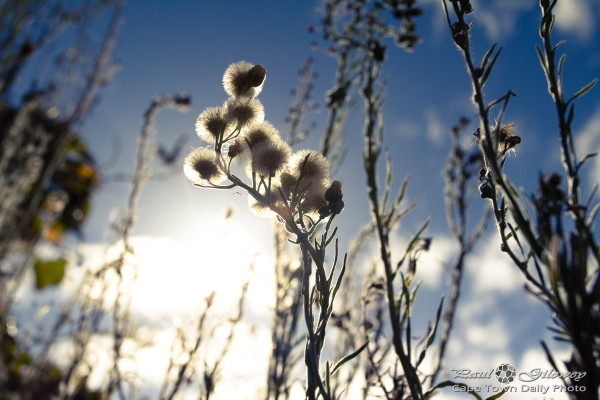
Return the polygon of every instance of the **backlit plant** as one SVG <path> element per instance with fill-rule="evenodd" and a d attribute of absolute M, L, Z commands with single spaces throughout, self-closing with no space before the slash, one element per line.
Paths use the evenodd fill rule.
<path fill-rule="evenodd" d="M 333 275 L 337 265 L 337 249 L 332 265 L 326 270 L 325 249 L 335 239 L 336 229 L 331 230 L 332 221 L 343 209 L 341 182 L 337 181 L 330 182 L 330 167 L 325 157 L 316 151 L 304 150 L 293 153 L 289 145 L 281 137 L 277 129 L 264 119 L 264 108 L 256 97 L 261 91 L 266 75 L 266 68 L 242 61 L 229 66 L 225 72 L 223 82 L 225 90 L 230 96 L 221 107 L 212 107 L 203 111 L 198 118 L 196 125 L 197 135 L 211 147 L 196 148 L 185 158 L 184 173 L 196 186 L 220 189 L 242 188 L 249 194 L 249 207 L 259 215 L 273 217 L 283 224 L 288 232 L 295 236 L 294 242 L 301 247 L 303 266 L 302 290 L 307 336 L 305 354 L 305 361 L 307 368 L 307 397 L 314 400 L 318 393 L 325 398 L 332 398 L 329 375 L 358 352 L 346 357 L 332 367 L 327 362 L 325 379 L 321 377 L 319 365 L 325 339 L 326 327 L 333 310 L 332 304 L 341 282 L 345 267 L 345 261 L 336 280 Z M 247 177 L 242 179 L 232 167 L 238 162 L 244 171 Z M 315 281 L 311 280 L 313 260 L 316 266 Z M 325 222 L 325 228 L 316 233 L 320 222 Z M 315 318 L 313 303 L 317 305 L 319 317 Z"/>

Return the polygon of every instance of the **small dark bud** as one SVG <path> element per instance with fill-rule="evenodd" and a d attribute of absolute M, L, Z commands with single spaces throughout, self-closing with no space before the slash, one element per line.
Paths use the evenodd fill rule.
<path fill-rule="evenodd" d="M 26 41 L 26 42 L 22 44 L 20 51 L 20 57 L 24 58 L 30 56 L 35 50 L 35 45 L 28 41 Z"/>
<path fill-rule="evenodd" d="M 452 32 L 452 36 L 455 42 L 458 47 L 464 50 L 466 47 L 467 41 L 468 27 L 463 23 L 455 22 L 451 28 Z"/>
<path fill-rule="evenodd" d="M 553 172 L 545 178 L 547 184 L 552 187 L 556 188 L 560 186 L 561 180 L 561 176 L 554 172 Z"/>
<path fill-rule="evenodd" d="M 479 189 L 481 198 L 492 198 L 493 194 L 493 191 L 489 183 L 485 182 L 479 186 Z"/>
<path fill-rule="evenodd" d="M 183 93 L 179 95 L 174 97 L 174 100 L 177 105 L 185 107 L 190 105 L 191 103 L 191 98 L 188 93 Z"/>
<path fill-rule="evenodd" d="M 422 242 L 421 247 L 423 251 L 429 251 L 431 245 L 432 239 L 431 237 L 427 237 L 429 238 L 424 238 Z"/>
<path fill-rule="evenodd" d="M 393 13 L 394 17 L 398 19 L 403 19 L 405 16 L 405 12 L 402 10 L 395 10 Z"/>
<path fill-rule="evenodd" d="M 469 0 L 465 0 L 461 2 L 462 10 L 463 13 L 465 14 L 469 14 L 473 12 L 474 10 L 473 6 L 472 5 Z"/>
<path fill-rule="evenodd" d="M 266 74 L 266 70 L 263 66 L 259 65 L 255 65 L 248 71 L 247 80 L 248 78 L 248 83 L 252 87 L 256 87 L 260 86 L 263 82 L 265 78 Z"/>
<path fill-rule="evenodd" d="M 379 42 L 375 42 L 375 43 L 372 50 L 373 52 L 373 56 L 376 61 L 381 62 L 384 60 L 386 47 L 381 45 Z"/>
<path fill-rule="evenodd" d="M 485 180 L 487 173 L 487 169 L 485 167 L 480 170 L 480 180 Z"/>
<path fill-rule="evenodd" d="M 406 15 L 410 18 L 417 17 L 423 14 L 423 10 L 418 8 L 412 8 L 408 10 L 407 9 Z"/>

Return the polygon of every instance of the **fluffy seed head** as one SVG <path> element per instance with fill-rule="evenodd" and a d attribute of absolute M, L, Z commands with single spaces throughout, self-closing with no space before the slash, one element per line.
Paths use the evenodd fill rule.
<path fill-rule="evenodd" d="M 319 186 L 311 187 L 306 192 L 302 201 L 300 204 L 300 208 L 305 214 L 318 215 L 321 208 L 328 206 L 328 203 L 324 195 L 325 191 L 324 187 Z"/>
<path fill-rule="evenodd" d="M 507 141 L 510 137 L 512 137 L 516 135 L 516 130 L 514 126 L 516 124 L 512 123 L 507 123 L 509 124 L 501 124 L 498 130 L 499 139 L 499 143 L 503 143 Z"/>
<path fill-rule="evenodd" d="M 275 213 L 270 209 L 269 205 L 266 204 L 255 199 L 251 196 L 249 196 L 248 199 L 249 206 L 252 211 L 258 216 L 261 217 L 274 217 Z"/>
<path fill-rule="evenodd" d="M 516 130 L 514 127 L 514 123 L 509 123 L 507 124 L 502 124 L 499 128 L 498 139 L 500 150 L 502 154 L 509 152 L 515 152 L 515 147 L 521 142 L 521 138 L 516 135 Z"/>
<path fill-rule="evenodd" d="M 225 117 L 226 121 L 234 123 L 238 128 L 244 128 L 252 124 L 259 123 L 264 120 L 264 107 L 257 99 L 251 98 L 236 98 L 232 97 L 227 100 L 224 106 L 225 112 Z"/>
<path fill-rule="evenodd" d="M 248 126 L 248 127 L 244 134 L 244 138 L 249 144 L 251 148 L 257 145 L 262 142 L 267 141 L 274 141 L 279 139 L 279 132 L 273 125 L 266 121 L 264 121 L 259 123 Z"/>
<path fill-rule="evenodd" d="M 210 144 L 213 144 L 221 132 L 225 130 L 227 123 L 224 117 L 223 109 L 220 107 L 211 107 L 203 111 L 199 116 L 196 122 L 196 132 L 200 138 Z"/>
<path fill-rule="evenodd" d="M 185 176 L 195 184 L 202 185 L 221 183 L 225 178 L 225 175 L 219 166 L 216 159 L 216 155 L 214 151 L 206 148 L 196 148 L 185 159 L 183 168 Z"/>
<path fill-rule="evenodd" d="M 498 151 L 498 155 L 502 156 L 509 152 L 515 152 L 515 148 L 521 141 L 521 137 L 516 135 L 515 123 L 509 123 L 489 127 L 492 138 L 492 143 L 496 144 Z M 473 134 L 475 138 L 475 142 L 482 146 L 485 138 L 480 129 L 478 128 L 476 132 Z"/>
<path fill-rule="evenodd" d="M 252 170 L 262 176 L 267 177 L 274 177 L 285 168 L 290 157 L 291 153 L 291 148 L 284 142 L 280 140 L 266 140 L 258 144 L 252 148 Z"/>
<path fill-rule="evenodd" d="M 326 187 L 329 183 L 329 165 L 325 157 L 321 154 L 315 151 L 307 150 L 302 150 L 293 155 L 290 161 L 290 170 L 291 174 L 298 178 L 302 177 L 302 182 L 309 183 L 317 186 Z"/>
<path fill-rule="evenodd" d="M 261 91 L 266 75 L 266 69 L 259 65 L 255 65 L 242 61 L 240 62 L 231 64 L 224 73 L 223 80 L 224 89 L 228 95 L 235 97 L 256 97 Z"/>

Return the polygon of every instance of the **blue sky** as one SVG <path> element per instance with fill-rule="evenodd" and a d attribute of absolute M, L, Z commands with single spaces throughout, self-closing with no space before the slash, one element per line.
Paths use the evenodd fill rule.
<path fill-rule="evenodd" d="M 265 267 L 258 272 L 257 296 L 273 277 L 269 277 L 269 222 L 249 214 L 245 199 L 240 195 L 194 188 L 179 172 L 188 149 L 201 145 L 194 133 L 195 119 L 204 108 L 221 105 L 226 98 L 220 79 L 229 63 L 244 60 L 267 67 L 267 77 L 261 97 L 267 119 L 276 126 L 282 126 L 291 100 L 289 91 L 297 85 L 297 73 L 308 56 L 315 60 L 314 100 L 322 109 L 310 118 L 319 124 L 304 146 L 314 148 L 325 125 L 325 93 L 333 81 L 335 61 L 324 54 L 310 49 L 312 40 L 322 43 L 318 33 L 308 34 L 307 25 L 319 25 L 319 1 L 241 1 L 131 1 L 127 4 L 116 50 L 122 69 L 101 93 L 101 101 L 81 128 L 106 176 L 132 171 L 135 146 L 144 111 L 155 95 L 188 92 L 192 98 L 191 112 L 183 114 L 165 110 L 157 118 L 158 143 L 169 145 L 183 134 L 187 139 L 181 162 L 176 163 L 171 180 L 150 182 L 142 195 L 139 223 L 133 233 L 174 251 L 184 242 L 194 247 L 184 254 L 206 254 L 215 251 L 209 237 L 229 204 L 236 209 L 235 230 L 247 242 L 243 253 L 263 252 Z M 432 223 L 428 234 L 435 237 L 428 268 L 424 273 L 423 312 L 432 316 L 447 276 L 440 264 L 452 253 L 452 243 L 448 240 L 442 193 L 443 183 L 440 173 L 446 159 L 449 142 L 448 131 L 462 115 L 472 119 L 475 111 L 470 100 L 471 89 L 462 57 L 452 42 L 438 1 L 423 1 L 424 15 L 417 19 L 417 32 L 424 40 L 411 55 L 388 44 L 388 60 L 383 74 L 389 78 L 385 107 L 385 147 L 390 149 L 398 184 L 407 173 L 411 175 L 408 197 L 420 200 L 395 239 L 398 246 L 431 214 Z M 560 169 L 556 117 L 533 46 L 541 42 L 537 33 L 540 14 L 535 0 L 474 1 L 476 21 L 472 34 L 475 56 L 479 59 L 495 41 L 504 48 L 485 89 L 488 101 L 512 89 L 517 95 L 509 104 L 506 119 L 514 122 L 523 142 L 508 163 L 507 172 L 530 194 L 540 171 Z M 500 253 L 492 235 L 484 240 L 470 262 L 456 342 L 450 350 L 450 363 L 464 368 L 493 367 L 502 359 L 517 365 L 537 365 L 541 360 L 538 341 L 549 336 L 543 328 L 549 321 L 541 308 L 523 293 L 521 277 Z M 561 49 L 568 54 L 564 70 L 565 91 L 571 94 L 600 74 L 600 0 L 562 0 L 558 13 L 554 41 L 567 40 Z M 338 175 L 344 186 L 346 208 L 339 219 L 343 251 L 361 224 L 369 219 L 362 167 L 359 162 L 362 149 L 362 122 L 359 106 L 345 129 L 348 156 Z M 600 91 L 598 87 L 577 102 L 574 126 L 581 147 L 579 156 L 600 149 Z M 113 208 L 124 205 L 128 184 L 106 181 L 94 203 L 94 208 L 85 228 L 85 238 L 93 247 L 102 237 Z M 226 255 L 211 255 L 210 262 L 188 260 L 202 271 L 228 268 Z M 259 297 L 249 302 L 256 307 L 257 321 L 267 322 L 268 315 L 257 311 L 269 302 Z M 207 286 L 221 287 L 225 275 L 202 273 L 200 280 L 214 280 Z M 589 163 L 588 182 L 597 182 L 600 171 L 599 163 Z M 466 132 L 476 130 L 473 122 Z"/>
<path fill-rule="evenodd" d="M 155 95 L 185 91 L 191 94 L 193 102 L 189 114 L 165 112 L 158 119 L 159 143 L 169 144 L 182 134 L 188 135 L 187 147 L 200 145 L 194 138 L 193 128 L 196 117 L 204 108 L 221 104 L 227 98 L 220 83 L 223 70 L 232 62 L 243 60 L 264 65 L 269 72 L 261 99 L 266 109 L 266 119 L 278 127 L 282 124 L 291 100 L 288 92 L 297 85 L 297 72 L 307 57 L 315 58 L 315 70 L 319 74 L 313 93 L 314 101 L 322 107 L 325 102 L 325 91 L 330 87 L 334 72 L 334 60 L 309 48 L 313 39 L 322 44 L 319 33 L 311 35 L 305 31 L 308 25 L 319 25 L 318 1 L 264 2 L 227 0 L 223 2 L 130 2 L 127 6 L 116 54 L 122 68 L 110 86 L 102 92 L 102 101 L 84 127 L 84 134 L 97 150 L 99 161 L 111 159 L 117 142 L 122 150 L 133 147 L 143 111 Z M 441 178 L 439 172 L 446 157 L 449 129 L 461 116 L 474 117 L 470 87 L 461 56 L 451 43 L 440 6 L 435 0 L 425 3 L 425 14 L 417 20 L 417 32 L 425 39 L 411 55 L 388 44 L 388 60 L 384 73 L 389 79 L 385 109 L 386 145 L 392 152 L 397 176 L 412 175 L 411 197 L 420 199 L 422 209 L 441 217 Z M 488 2 L 476 11 L 478 20 L 473 33 L 475 55 L 480 58 L 493 42 L 498 42 L 504 49 L 486 89 L 488 100 L 512 90 L 518 94 L 510 103 L 508 115 L 523 138 L 518 157 L 509 162 L 508 171 L 515 171 L 517 182 L 531 188 L 540 169 L 558 168 L 556 146 L 551 146 L 556 124 L 553 108 L 534 49 L 539 42 L 537 27 L 539 10 L 534 1 Z M 594 78 L 600 70 L 600 53 L 595 19 L 588 16 L 598 14 L 598 1 L 574 1 L 580 14 L 564 12 L 565 17 L 558 19 L 555 37 L 568 39 L 564 49 L 568 54 L 565 72 L 565 87 L 573 92 Z M 362 123 L 358 111 L 345 131 L 350 161 L 359 156 L 362 146 Z M 577 104 L 575 128 L 581 130 L 597 110 L 600 95 L 596 89 Z M 339 175 L 350 181 L 364 181 L 360 165 L 348 161 Z M 314 147 L 325 122 L 326 112 L 322 109 L 313 117 L 319 124 L 307 146 Z M 364 215 L 367 208 L 365 197 L 357 193 L 356 200 L 348 202 L 348 210 Z M 133 167 L 121 149 L 119 162 L 112 171 L 121 172 Z M 89 236 L 95 240 L 98 225 L 90 222 Z M 443 218 L 435 218 L 435 229 L 444 230 Z M 538 166 L 532 168 L 529 160 L 538 160 Z M 213 198 L 223 196 L 202 193 Z M 475 130 L 474 122 L 468 129 Z"/>

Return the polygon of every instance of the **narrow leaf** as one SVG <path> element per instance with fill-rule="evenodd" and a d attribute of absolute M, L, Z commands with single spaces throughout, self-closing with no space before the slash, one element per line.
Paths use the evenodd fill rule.
<path fill-rule="evenodd" d="M 493 53 L 495 48 L 497 45 L 497 43 L 495 43 L 485 54 L 480 67 L 482 71 L 483 69 L 484 71 L 490 58 Z"/>
<path fill-rule="evenodd" d="M 350 361 L 355 358 L 365 349 L 368 344 L 368 340 L 356 350 L 352 353 L 346 356 L 339 361 L 338 361 L 334 367 L 331 371 L 332 376 L 337 370 L 337 369 L 347 362 Z"/>
<path fill-rule="evenodd" d="M 590 212 L 590 213 L 586 222 L 587 225 L 591 227 L 595 218 L 597 214 L 600 209 L 600 203 L 599 203 L 595 205 Z"/>
<path fill-rule="evenodd" d="M 341 285 L 341 282 L 345 272 L 346 268 L 346 265 L 347 253 L 344 257 L 342 268 L 336 282 L 334 289 L 332 293 L 332 298 L 331 300 L 332 304 L 335 299 L 337 293 Z"/>
<path fill-rule="evenodd" d="M 560 41 L 555 45 L 553 49 L 554 49 L 555 52 L 560 46 L 562 46 L 565 42 L 566 44 L 566 40 L 562 40 Z"/>
<path fill-rule="evenodd" d="M 567 112 L 567 120 L 566 122 L 568 126 L 570 126 L 573 120 L 574 116 L 574 104 L 569 104 Z M 565 103 L 568 104 L 568 103 L 569 102 Z"/>
<path fill-rule="evenodd" d="M 597 156 L 598 153 L 596 152 L 588 154 L 577 164 L 577 165 L 576 169 L 579 170 L 587 160 L 596 156 Z"/>
<path fill-rule="evenodd" d="M 547 70 L 547 65 L 544 54 L 543 53 L 540 47 L 536 45 L 535 49 L 536 49 L 540 63 L 546 75 L 548 75 Z"/>
<path fill-rule="evenodd" d="M 502 50 L 502 48 L 500 48 L 496 53 L 493 58 L 488 68 L 484 70 L 483 75 L 480 81 L 480 85 L 483 87 L 484 86 L 491 71 L 496 61 Z"/>
<path fill-rule="evenodd" d="M 593 88 L 596 84 L 599 78 L 595 78 L 595 79 L 585 86 L 572 96 L 570 100 L 566 103 L 568 103 L 580 97 L 586 93 Z"/>
<path fill-rule="evenodd" d="M 330 364 L 328 360 L 326 363 L 326 389 L 329 393 L 330 389 L 330 378 L 331 374 L 330 369 Z"/>
<path fill-rule="evenodd" d="M 435 339 L 437 328 L 438 327 L 445 298 L 443 296 L 442 298 L 436 314 L 436 318 L 433 326 L 425 344 L 425 348 L 422 351 L 416 364 L 418 367 L 423 360 L 426 354 L 427 349 L 429 348 Z"/>
<path fill-rule="evenodd" d="M 380 208 L 384 213 L 386 210 L 392 183 L 393 174 L 392 165 L 389 152 L 387 149 L 385 153 L 386 157 L 386 177 L 385 181 L 384 192 Z"/>
<path fill-rule="evenodd" d="M 566 58 L 566 54 L 563 54 L 560 58 L 557 67 L 557 71 L 559 83 L 561 81 L 562 77 L 562 72 L 564 63 Z"/>

